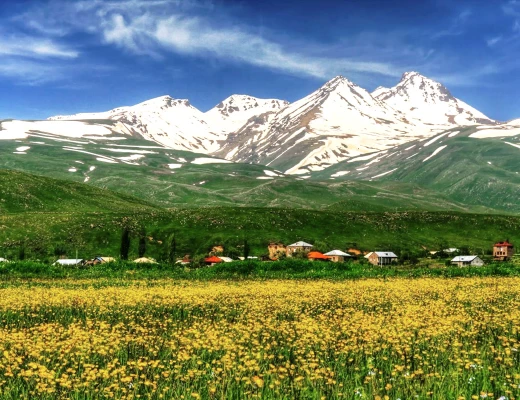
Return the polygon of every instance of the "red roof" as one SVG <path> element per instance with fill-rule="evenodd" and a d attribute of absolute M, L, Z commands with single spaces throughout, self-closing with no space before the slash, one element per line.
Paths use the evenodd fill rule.
<path fill-rule="evenodd" d="M 311 259 L 318 259 L 327 260 L 331 258 L 331 257 L 325 255 L 319 252 L 315 251 L 308 253 L 308 258 Z"/>
<path fill-rule="evenodd" d="M 514 247 L 513 244 L 510 243 L 506 241 L 502 242 L 498 242 L 497 244 L 496 242 L 494 246 L 497 247 Z"/>
<path fill-rule="evenodd" d="M 207 263 L 218 263 L 223 262 L 223 260 L 215 256 L 210 256 L 212 257 L 205 258 L 204 262 L 205 261 Z"/>

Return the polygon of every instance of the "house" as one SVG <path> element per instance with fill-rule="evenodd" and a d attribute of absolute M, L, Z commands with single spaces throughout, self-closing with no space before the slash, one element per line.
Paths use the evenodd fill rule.
<path fill-rule="evenodd" d="M 499 242 L 494 244 L 493 251 L 493 259 L 496 261 L 506 261 L 512 258 L 514 254 L 515 253 L 513 244 L 512 244 L 507 241 L 503 241 L 505 242 Z"/>
<path fill-rule="evenodd" d="M 178 259 L 175 263 L 175 264 L 186 265 L 190 264 L 191 262 L 190 256 L 191 255 L 187 254 L 181 259 Z"/>
<path fill-rule="evenodd" d="M 371 252 L 367 253 L 365 256 L 364 254 L 364 258 L 369 259 L 370 257 L 373 253 L 374 252 Z M 350 249 L 349 252 L 350 254 Z"/>
<path fill-rule="evenodd" d="M 142 257 L 137 259 L 136 259 L 132 262 L 136 263 L 153 264 L 157 264 L 156 260 L 152 258 Z"/>
<path fill-rule="evenodd" d="M 9 261 L 7 259 L 0 257 L 0 263 L 8 263 Z"/>
<path fill-rule="evenodd" d="M 286 247 L 286 253 L 287 257 L 291 257 L 293 253 L 298 252 L 308 252 L 312 249 L 313 245 L 302 241 L 297 241 L 299 242 L 294 243 Z"/>
<path fill-rule="evenodd" d="M 258 260 L 258 257 L 254 256 L 249 256 L 248 255 L 247 260 Z M 243 256 L 239 256 L 238 259 L 242 261 L 246 260 L 245 259 Z"/>
<path fill-rule="evenodd" d="M 208 254 L 211 256 L 219 254 L 223 254 L 224 250 L 224 246 L 220 245 L 215 245 L 217 246 L 213 246 L 211 252 Z"/>
<path fill-rule="evenodd" d="M 459 249 L 457 248 L 446 248 L 448 249 L 443 249 L 442 251 L 447 254 L 451 254 L 459 252 Z"/>
<path fill-rule="evenodd" d="M 311 252 L 309 252 L 308 255 L 307 254 L 309 260 L 314 261 L 318 260 L 321 261 L 329 261 L 330 259 L 330 257 L 321 253 L 322 252 L 313 251 Z"/>
<path fill-rule="evenodd" d="M 273 260 L 277 260 L 282 254 L 286 254 L 287 252 L 286 246 L 284 244 L 277 242 L 270 242 L 268 246 L 269 259 Z"/>
<path fill-rule="evenodd" d="M 59 259 L 52 265 L 71 266 L 79 266 L 84 264 L 84 260 L 82 259 Z"/>
<path fill-rule="evenodd" d="M 223 261 L 220 257 L 212 256 L 211 257 L 205 258 L 204 261 L 208 266 L 212 266 L 219 263 L 222 263 Z"/>
<path fill-rule="evenodd" d="M 101 257 L 95 257 L 94 260 L 94 264 L 102 264 L 114 262 L 117 260 L 113 257 L 103 257 L 99 256 Z"/>
<path fill-rule="evenodd" d="M 328 256 L 332 262 L 344 262 L 346 257 L 348 258 L 352 256 L 351 255 L 347 253 L 343 252 L 339 250 L 334 250 L 324 254 L 326 255 L 324 256 Z"/>
<path fill-rule="evenodd" d="M 375 251 L 377 252 L 372 252 L 369 257 L 367 257 L 369 262 L 374 265 L 388 265 L 395 261 L 397 261 L 398 257 L 392 252 L 379 252 Z"/>
<path fill-rule="evenodd" d="M 347 251 L 347 253 L 354 254 L 352 255 L 359 256 L 363 254 L 364 253 L 360 250 L 355 248 L 349 248 Z"/>
<path fill-rule="evenodd" d="M 219 256 L 218 258 L 222 260 L 222 261 L 227 263 L 235 261 L 232 258 L 223 256 Z"/>
<path fill-rule="evenodd" d="M 456 265 L 460 267 L 467 266 L 483 266 L 484 264 L 483 260 L 478 257 L 478 256 L 473 255 L 471 256 L 458 256 L 452 259 L 451 262 L 452 265 Z"/>

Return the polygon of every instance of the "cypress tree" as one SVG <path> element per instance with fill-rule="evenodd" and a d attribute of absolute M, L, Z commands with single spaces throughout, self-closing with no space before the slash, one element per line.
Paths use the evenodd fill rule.
<path fill-rule="evenodd" d="M 130 234 L 129 230 L 126 226 L 123 230 L 121 240 L 120 254 L 120 258 L 123 260 L 128 260 L 128 256 L 130 247 Z"/>
<path fill-rule="evenodd" d="M 146 235 L 145 228 L 142 228 L 140 232 L 139 238 L 138 253 L 138 257 L 140 258 L 144 256 L 146 252 Z"/>
<path fill-rule="evenodd" d="M 170 263 L 173 264 L 175 264 L 176 260 L 176 238 L 175 231 L 171 237 L 169 249 L 169 255 L 168 253 Z"/>

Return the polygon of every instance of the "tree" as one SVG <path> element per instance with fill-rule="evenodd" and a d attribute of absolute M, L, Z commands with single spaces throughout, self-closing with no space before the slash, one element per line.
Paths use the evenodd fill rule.
<path fill-rule="evenodd" d="M 130 239 L 130 232 L 128 228 L 129 227 L 124 227 L 122 234 L 121 240 L 120 253 L 120 258 L 123 260 L 128 260 L 128 256 L 130 247 L 131 240 Z"/>
<path fill-rule="evenodd" d="M 146 252 L 146 232 L 144 227 L 140 229 L 139 236 L 138 253 L 138 257 L 140 258 L 144 256 Z"/>
<path fill-rule="evenodd" d="M 174 232 L 171 237 L 169 245 L 168 259 L 171 264 L 175 264 L 176 260 L 176 246 L 177 248 L 176 237 L 175 232 Z"/>
<path fill-rule="evenodd" d="M 243 254 L 244 260 L 248 260 L 250 252 L 250 247 L 248 243 L 247 239 L 244 239 L 243 250 Z"/>
<path fill-rule="evenodd" d="M 25 252 L 25 244 L 23 241 L 20 245 L 18 257 L 19 260 L 21 261 L 25 260 L 26 253 Z"/>

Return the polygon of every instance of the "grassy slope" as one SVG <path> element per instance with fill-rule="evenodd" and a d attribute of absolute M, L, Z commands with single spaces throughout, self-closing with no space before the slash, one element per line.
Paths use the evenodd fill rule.
<path fill-rule="evenodd" d="M 335 181 L 358 179 L 389 183 L 395 181 L 413 184 L 441 193 L 453 201 L 476 206 L 493 207 L 506 212 L 520 213 L 520 149 L 506 143 L 520 144 L 520 137 L 478 139 L 467 137 L 476 131 L 471 127 L 451 137 L 445 136 L 426 146 L 427 141 L 420 141 L 411 142 L 388 151 L 387 156 L 375 163 L 376 158 L 354 162 L 343 162 L 315 174 L 314 179 L 323 180 L 340 171 L 350 171 L 342 177 L 336 177 Z M 436 155 L 426 160 L 439 146 L 447 146 Z M 390 174 L 372 178 L 376 176 L 393 170 Z"/>
<path fill-rule="evenodd" d="M 149 211 L 156 210 L 155 206 L 127 195 L 91 186 L 63 180 L 59 180 L 25 173 L 18 171 L 0 169 L 0 214 L 26 212 L 58 212 L 62 213 L 91 212 L 122 212 Z"/>
<path fill-rule="evenodd" d="M 93 141 L 77 140 L 82 143 L 71 143 L 35 137 L 22 141 L 0 141 L 0 167 L 80 182 L 87 180 L 89 184 L 110 189 L 155 203 L 164 207 L 180 206 L 185 207 L 216 206 L 227 206 L 303 208 L 370 211 L 423 210 L 491 211 L 481 207 L 468 207 L 433 191 L 422 189 L 413 184 L 375 183 L 359 182 L 307 181 L 291 176 L 280 176 L 273 179 L 257 179 L 266 176 L 266 171 L 272 175 L 275 170 L 259 165 L 224 163 L 196 165 L 191 162 L 197 158 L 206 157 L 198 154 L 158 148 L 139 149 L 139 146 L 155 146 L 152 142 L 132 138 L 116 142 L 108 140 Z M 137 151 L 148 151 L 142 159 L 135 161 L 138 165 L 126 164 L 117 158 L 131 155 L 132 151 L 125 153 L 115 153 L 106 149 L 126 149 L 113 144 L 123 144 L 127 146 L 134 146 Z M 63 146 L 80 146 L 83 151 L 112 158 L 119 163 L 113 164 L 99 161 L 95 155 L 71 151 Z M 16 148 L 30 146 L 26 154 L 15 154 Z M 167 164 L 178 164 L 182 167 L 171 170 Z M 68 172 L 73 167 L 77 172 Z"/>

